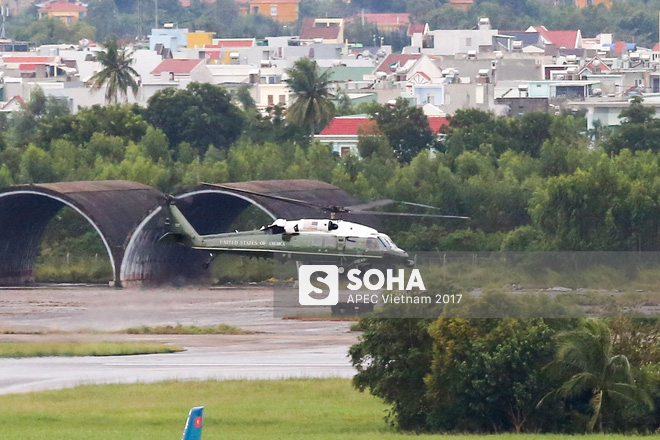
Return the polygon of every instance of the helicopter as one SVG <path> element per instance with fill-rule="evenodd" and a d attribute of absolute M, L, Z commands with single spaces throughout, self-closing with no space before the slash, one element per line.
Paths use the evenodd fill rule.
<path fill-rule="evenodd" d="M 401 264 L 410 267 L 415 266 L 415 260 L 410 258 L 409 254 L 397 246 L 389 236 L 369 226 L 336 218 L 340 213 L 362 213 L 372 215 L 385 215 L 446 218 L 467 220 L 469 217 L 449 215 L 402 213 L 375 211 L 368 210 L 393 203 L 401 203 L 425 208 L 438 209 L 432 206 L 408 202 L 397 202 L 390 200 L 381 200 L 360 205 L 343 207 L 318 205 L 301 200 L 227 187 L 227 189 L 314 208 L 330 212 L 330 219 L 304 219 L 290 220 L 279 218 L 270 224 L 254 230 L 203 235 L 199 234 L 179 209 L 173 197 L 167 197 L 163 208 L 167 232 L 161 239 L 170 238 L 193 249 L 208 251 L 211 259 L 203 264 L 206 269 L 218 254 L 227 253 L 256 257 L 279 257 L 309 264 L 334 264 L 338 266 L 339 274 L 344 274 L 349 268 L 363 268 L 374 265 L 383 266 L 393 266 Z M 212 185 L 219 188 L 223 185 Z"/>

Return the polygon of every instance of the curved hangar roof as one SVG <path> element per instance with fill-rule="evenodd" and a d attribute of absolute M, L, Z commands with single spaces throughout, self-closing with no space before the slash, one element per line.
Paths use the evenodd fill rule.
<path fill-rule="evenodd" d="M 33 281 L 34 263 L 45 228 L 49 222 L 64 205 L 71 207 L 86 219 L 100 235 L 112 264 L 114 285 L 149 282 L 161 283 L 165 282 L 186 283 L 204 276 L 201 266 L 207 254 L 177 245 L 167 244 L 158 240 L 165 232 L 162 216 L 158 215 L 164 194 L 150 186 L 128 181 L 97 181 L 93 182 L 66 182 L 8 187 L 0 189 L 0 248 L 0 284 L 15 286 Z M 243 182 L 220 185 L 203 185 L 175 196 L 181 200 L 180 207 L 200 233 L 224 232 L 250 206 L 255 205 L 271 218 L 283 218 L 326 217 L 328 212 L 248 193 L 247 191 L 293 198 L 321 205 L 346 206 L 356 204 L 357 200 L 333 185 L 313 180 L 284 180 Z M 353 216 L 363 223 L 372 224 L 368 216 Z"/>

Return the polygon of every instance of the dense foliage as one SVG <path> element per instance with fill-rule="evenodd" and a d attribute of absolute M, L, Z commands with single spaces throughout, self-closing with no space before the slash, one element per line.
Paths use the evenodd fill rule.
<path fill-rule="evenodd" d="M 554 432 L 577 433 L 591 431 L 654 431 L 660 424 L 656 406 L 658 399 L 658 366 L 660 359 L 657 353 L 640 361 L 630 345 L 621 344 L 626 335 L 637 335 L 640 339 L 651 338 L 657 333 L 658 323 L 656 319 L 624 319 L 596 320 L 529 318 L 456 318 L 441 310 L 436 310 L 437 319 L 388 319 L 386 310 L 360 320 L 361 341 L 350 349 L 351 358 L 358 371 L 353 383 L 359 390 L 368 390 L 392 406 L 387 420 L 401 429 L 415 431 L 494 433 L 507 431 L 522 432 Z M 530 307 L 529 297 L 486 296 L 471 306 L 507 309 L 514 308 L 523 312 Z M 451 286 L 443 286 L 442 292 L 452 291 Z"/>
<path fill-rule="evenodd" d="M 224 182 L 255 179 L 312 178 L 334 183 L 364 200 L 386 198 L 434 205 L 446 213 L 471 216 L 471 221 L 392 221 L 387 227 L 403 247 L 415 250 L 653 250 L 660 248 L 660 159 L 652 144 L 634 143 L 640 137 L 654 138 L 655 124 L 648 109 L 635 100 L 622 114 L 626 121 L 613 133 L 602 132 L 595 142 L 584 131 L 584 120 L 577 116 L 531 113 L 519 118 L 503 118 L 475 110 L 460 110 L 451 118 L 444 141 L 435 140 L 419 110 L 400 101 L 394 107 L 370 104 L 352 111 L 372 113 L 376 126 L 361 135 L 358 147 L 365 158 L 338 158 L 327 146 L 309 142 L 307 121 L 297 125 L 287 122 L 280 107 L 273 108 L 270 116 L 261 116 L 245 96 L 233 96 L 218 86 L 192 83 L 184 90 L 167 89 L 154 95 L 146 108 L 123 106 L 95 106 L 71 115 L 59 101 L 36 90 L 26 110 L 1 119 L 0 158 L 0 184 L 96 179 L 126 179 L 140 181 L 168 192 L 191 187 L 202 181 Z"/>

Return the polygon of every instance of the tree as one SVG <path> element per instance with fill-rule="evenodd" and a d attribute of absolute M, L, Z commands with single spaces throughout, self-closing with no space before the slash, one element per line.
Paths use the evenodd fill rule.
<path fill-rule="evenodd" d="M 394 106 L 385 105 L 372 108 L 371 113 L 381 131 L 385 134 L 398 159 L 402 163 L 408 163 L 423 150 L 429 147 L 434 138 L 427 119 L 421 108 L 414 106 L 410 106 L 408 100 L 399 98 Z"/>
<path fill-rule="evenodd" d="M 107 40 L 104 46 L 106 50 L 102 52 L 97 52 L 97 59 L 101 64 L 103 69 L 92 76 L 88 83 L 92 90 L 98 90 L 105 86 L 106 88 L 105 99 L 108 104 L 118 102 L 118 94 L 128 98 L 127 91 L 129 87 L 135 96 L 138 90 L 137 73 L 131 66 L 133 62 L 132 55 L 113 38 Z"/>
<path fill-rule="evenodd" d="M 630 364 L 626 355 L 614 355 L 612 336 L 609 328 L 603 320 L 585 320 L 581 328 L 561 333 L 557 337 L 556 359 L 551 365 L 567 375 L 568 379 L 558 388 L 550 392 L 538 403 L 539 407 L 552 398 L 557 397 L 568 399 L 588 393 L 592 413 L 587 425 L 588 431 L 593 431 L 596 426 L 603 433 L 603 415 L 621 404 L 639 401 L 645 403 L 650 410 L 654 405 L 647 394 L 635 385 Z"/>
<path fill-rule="evenodd" d="M 430 410 L 429 422 L 434 429 L 487 432 L 492 431 L 514 430 L 518 433 L 529 429 L 537 430 L 547 423 L 545 414 L 535 408 L 538 398 L 551 389 L 552 383 L 543 373 L 542 366 L 552 359 L 553 347 L 553 338 L 556 333 L 556 325 L 570 325 L 571 320 L 517 319 L 506 318 L 486 319 L 437 319 L 428 330 L 434 341 L 432 373 L 426 380 Z M 516 301 L 504 298 L 512 307 L 516 307 Z"/>
<path fill-rule="evenodd" d="M 231 96 L 224 88 L 206 83 L 191 82 L 184 90 L 171 88 L 158 91 L 149 99 L 147 108 L 144 112 L 147 121 L 164 132 L 167 136 L 171 145 L 177 145 L 183 142 L 187 142 L 197 150 L 199 154 L 204 154 L 210 145 L 220 149 L 226 149 L 240 136 L 245 122 L 242 112 L 231 102 Z"/>
<path fill-rule="evenodd" d="M 611 154 L 618 154 L 624 149 L 629 149 L 633 151 L 644 150 L 651 150 L 655 152 L 660 151 L 660 121 L 654 118 L 655 113 L 655 109 L 643 105 L 643 99 L 639 97 L 634 97 L 629 107 L 621 112 L 618 117 L 622 119 L 622 124 L 615 133 L 604 144 L 605 151 Z"/>
<path fill-rule="evenodd" d="M 310 138 L 319 129 L 329 123 L 334 115 L 335 109 L 334 104 L 329 100 L 330 94 L 328 90 L 329 76 L 328 70 L 319 74 L 319 68 L 316 62 L 307 58 L 302 58 L 295 63 L 293 67 L 285 72 L 290 76 L 285 81 L 289 86 L 295 97 L 295 102 L 289 107 L 287 118 L 292 124 L 304 126 L 309 128 Z"/>

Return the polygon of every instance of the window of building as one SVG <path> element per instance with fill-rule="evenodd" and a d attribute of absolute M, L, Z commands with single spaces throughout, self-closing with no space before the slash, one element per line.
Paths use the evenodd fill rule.
<path fill-rule="evenodd" d="M 472 45 L 472 39 L 470 38 L 466 38 L 466 45 L 467 47 L 471 47 Z"/>
<path fill-rule="evenodd" d="M 270 15 L 274 17 L 276 17 L 278 14 L 278 6 L 276 5 L 271 5 L 270 11 Z"/>
<path fill-rule="evenodd" d="M 274 95 L 268 95 L 268 100 L 267 98 L 268 106 L 273 106 L 274 104 Z"/>
<path fill-rule="evenodd" d="M 286 104 L 286 96 L 284 95 L 279 95 L 279 99 L 278 103 L 281 104 Z"/>

